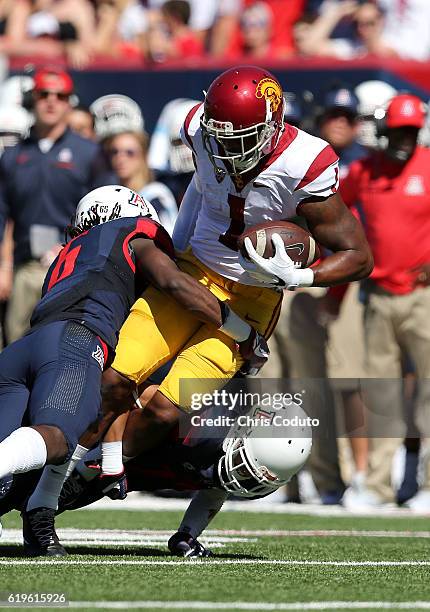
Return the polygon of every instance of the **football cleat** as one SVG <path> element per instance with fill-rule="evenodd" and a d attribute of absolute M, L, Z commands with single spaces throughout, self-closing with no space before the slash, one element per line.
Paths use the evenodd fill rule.
<path fill-rule="evenodd" d="M 55 510 L 50 508 L 41 507 L 28 511 L 23 511 L 21 515 L 23 520 L 24 552 L 26 556 L 48 556 L 50 557 L 67 555 L 67 552 L 61 544 L 55 530 Z"/>
<path fill-rule="evenodd" d="M 82 476 L 76 469 L 64 483 L 59 499 L 57 515 L 67 510 L 72 510 L 87 506 L 106 496 L 114 500 L 122 500 L 126 498 L 127 494 L 127 479 L 124 471 L 116 475 L 106 475 L 100 474 L 96 477 L 87 481 Z M 90 467 L 94 467 L 95 470 L 99 471 L 100 467 L 96 465 Z"/>
<path fill-rule="evenodd" d="M 91 480 L 89 481 L 85 480 L 77 470 L 74 470 L 70 476 L 66 480 L 63 485 L 58 502 L 58 507 L 57 514 L 59 514 L 66 510 L 71 510 L 79 508 L 82 506 L 92 502 L 88 501 L 88 493 L 91 489 Z"/>
<path fill-rule="evenodd" d="M 168 540 L 168 548 L 173 555 L 186 558 L 203 558 L 213 556 L 212 550 L 206 548 L 196 539 L 190 536 L 190 534 L 183 532 L 177 532 Z"/>

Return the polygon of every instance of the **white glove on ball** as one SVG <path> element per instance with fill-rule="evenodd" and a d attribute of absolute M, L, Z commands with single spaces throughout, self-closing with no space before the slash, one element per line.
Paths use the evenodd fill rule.
<path fill-rule="evenodd" d="M 294 290 L 298 287 L 308 287 L 313 285 L 314 277 L 314 271 L 310 268 L 306 268 L 302 269 L 296 265 L 287 253 L 282 239 L 279 234 L 273 234 L 272 241 L 275 251 L 274 257 L 268 258 L 264 258 L 258 254 L 252 244 L 251 240 L 247 237 L 244 241 L 244 245 L 250 261 L 248 261 L 241 253 L 239 256 L 241 265 L 249 274 L 253 278 L 261 284 L 272 289 L 281 290 L 285 288 L 289 290 Z"/>

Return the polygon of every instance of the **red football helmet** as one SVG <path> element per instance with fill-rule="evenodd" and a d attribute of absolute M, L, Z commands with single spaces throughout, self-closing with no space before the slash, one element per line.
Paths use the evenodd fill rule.
<path fill-rule="evenodd" d="M 240 66 L 226 71 L 214 80 L 205 96 L 204 113 L 201 119 L 201 126 L 204 146 L 217 173 L 226 172 L 231 175 L 243 174 L 257 165 L 260 159 L 274 149 L 284 128 L 283 118 L 284 104 L 282 88 L 279 82 L 270 72 L 255 66 Z M 227 162 L 225 168 L 218 165 L 217 161 Z"/>

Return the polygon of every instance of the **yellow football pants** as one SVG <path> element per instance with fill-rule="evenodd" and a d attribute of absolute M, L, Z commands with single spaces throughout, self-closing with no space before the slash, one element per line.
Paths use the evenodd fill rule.
<path fill-rule="evenodd" d="M 149 287 L 135 303 L 120 332 L 113 368 L 137 384 L 141 384 L 155 371 L 170 360 L 176 357 L 171 369 L 159 388 L 160 392 L 182 409 L 189 410 L 192 392 L 210 392 L 223 386 L 240 368 L 243 362 L 234 341 L 211 325 L 202 323 L 170 297 L 153 287 Z M 253 327 L 267 338 L 271 335 L 279 317 L 282 295 L 270 289 L 249 286 L 228 280 L 207 268 L 189 250 L 179 256 L 177 263 L 181 270 L 189 274 L 204 285 L 220 300 L 228 302 L 234 312 L 249 322 Z"/>

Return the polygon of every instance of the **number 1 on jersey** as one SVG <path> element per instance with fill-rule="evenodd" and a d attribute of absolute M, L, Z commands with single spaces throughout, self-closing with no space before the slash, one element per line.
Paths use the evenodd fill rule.
<path fill-rule="evenodd" d="M 244 214 L 245 202 L 245 198 L 244 198 L 230 194 L 228 194 L 228 201 L 230 212 L 230 220 L 231 218 L 230 226 L 224 234 L 220 235 L 218 240 L 227 247 L 235 251 L 238 251 L 238 239 L 245 229 Z"/>

